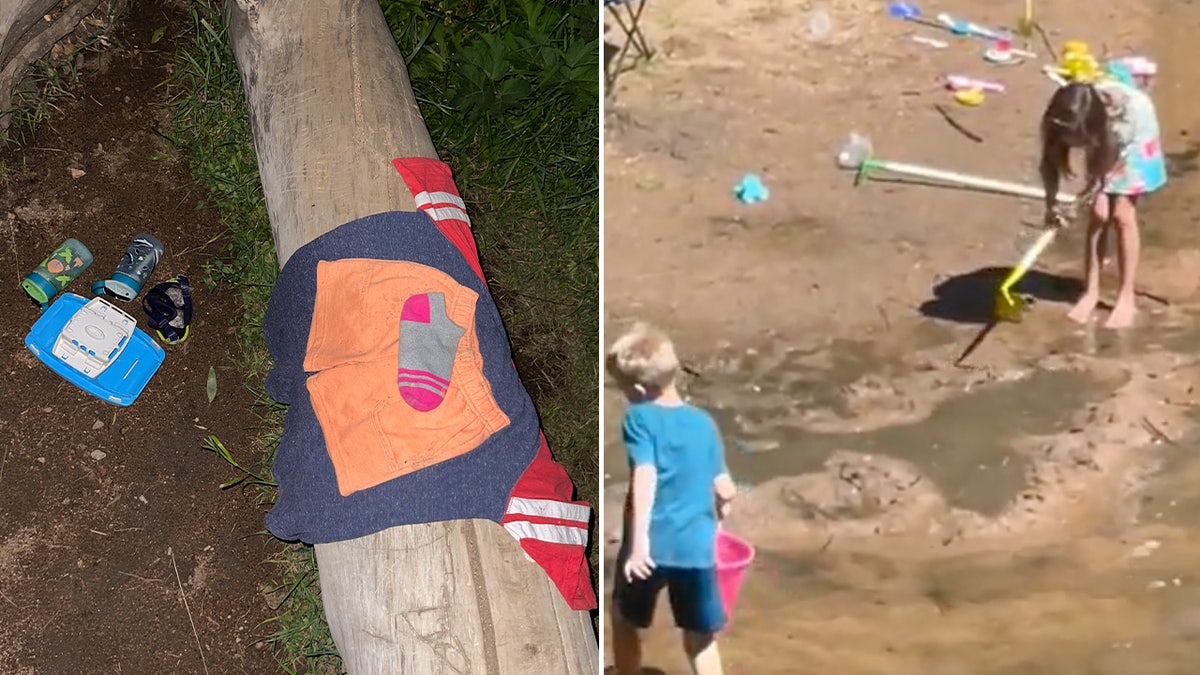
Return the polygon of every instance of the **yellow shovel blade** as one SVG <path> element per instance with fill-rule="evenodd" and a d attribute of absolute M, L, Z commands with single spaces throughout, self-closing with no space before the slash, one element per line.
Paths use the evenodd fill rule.
<path fill-rule="evenodd" d="M 1021 323 L 1024 313 L 1028 308 L 1026 302 L 1019 296 L 1011 294 L 1007 289 L 999 288 L 995 295 L 993 314 L 995 320 L 1016 323 Z"/>

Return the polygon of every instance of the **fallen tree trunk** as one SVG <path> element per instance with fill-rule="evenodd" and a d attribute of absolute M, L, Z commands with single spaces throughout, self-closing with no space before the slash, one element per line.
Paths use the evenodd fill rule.
<path fill-rule="evenodd" d="M 414 200 L 392 165 L 392 158 L 437 156 L 412 92 L 405 65 L 376 0 L 229 0 L 231 37 L 249 107 L 260 172 L 280 264 L 306 243 L 350 220 L 385 211 L 417 210 Z M 354 540 L 316 546 L 323 598 L 330 627 L 349 673 L 390 673 L 589 674 L 598 672 L 598 650 L 588 611 L 571 611 L 548 576 L 526 557 L 516 540 L 493 521 L 465 520 L 393 528 Z"/>
<path fill-rule="evenodd" d="M 6 131 L 11 121 L 13 104 L 12 90 L 23 78 L 29 66 L 48 53 L 53 46 L 73 31 L 85 17 L 99 6 L 101 0 L 76 0 L 58 10 L 63 0 L 6 0 L 0 4 L 0 132 Z"/>

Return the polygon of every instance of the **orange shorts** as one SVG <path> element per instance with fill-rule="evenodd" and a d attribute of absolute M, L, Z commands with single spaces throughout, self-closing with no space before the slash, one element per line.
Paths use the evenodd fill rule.
<path fill-rule="evenodd" d="M 306 383 L 337 477 L 339 492 L 344 496 L 469 452 L 510 421 L 497 404 L 485 376 L 474 325 L 477 294 L 437 269 L 411 262 L 359 259 L 318 262 L 316 299 L 303 370 L 312 374 Z M 401 309 L 408 298 L 421 293 L 444 293 L 448 318 L 465 330 L 454 359 L 449 388 L 441 405 L 425 413 L 413 409 L 402 398 L 396 383 Z"/>

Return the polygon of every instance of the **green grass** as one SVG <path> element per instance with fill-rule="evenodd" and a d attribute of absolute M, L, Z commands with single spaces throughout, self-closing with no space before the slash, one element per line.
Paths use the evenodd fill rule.
<path fill-rule="evenodd" d="M 582 498 L 599 506 L 598 369 L 599 132 L 597 10 L 595 5 L 499 0 L 459 3 L 382 0 L 385 17 L 406 59 L 425 119 L 441 156 L 448 159 L 470 210 L 484 268 L 513 344 L 515 359 L 538 410 L 556 458 L 566 466 Z M 230 465 L 234 482 L 257 490 L 264 505 L 275 498 L 268 467 L 281 430 L 282 411 L 260 388 L 270 363 L 261 335 L 261 321 L 277 269 L 240 81 L 220 15 L 207 0 L 193 2 L 191 31 L 178 38 L 173 85 L 180 92 L 171 103 L 174 140 L 229 231 L 228 246 L 206 266 L 207 283 L 236 291 L 245 311 L 238 335 L 241 351 L 234 365 L 254 386 L 266 430 L 253 448 L 228 448 L 214 436 L 205 447 Z M 340 663 L 323 618 L 315 564 L 310 547 L 281 545 L 276 562 L 278 584 L 268 593 L 278 612 L 268 638 L 281 665 L 287 672 L 339 672 Z M 598 567 L 598 547 L 592 546 L 593 571 Z"/>

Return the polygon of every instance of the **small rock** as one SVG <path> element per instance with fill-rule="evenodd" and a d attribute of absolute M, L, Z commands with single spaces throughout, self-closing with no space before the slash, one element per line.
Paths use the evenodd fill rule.
<path fill-rule="evenodd" d="M 106 453 L 98 449 L 94 450 L 90 453 L 91 458 L 97 461 L 103 460 L 107 455 Z"/>
<path fill-rule="evenodd" d="M 1156 580 L 1151 582 L 1148 586 L 1149 589 L 1159 589 L 1163 588 L 1167 586 L 1167 582 L 1160 580 Z"/>
<path fill-rule="evenodd" d="M 97 430 L 102 429 L 105 425 L 103 421 L 99 420 L 96 420 L 92 426 L 92 430 Z"/>
<path fill-rule="evenodd" d="M 1142 558 L 1150 556 L 1156 550 L 1161 547 L 1161 543 L 1156 540 L 1148 540 L 1135 548 L 1130 554 L 1130 557 L 1135 558 Z"/>
<path fill-rule="evenodd" d="M 72 179 L 78 179 L 86 175 L 86 172 L 82 170 L 77 168 L 72 167 L 68 169 Z"/>
<path fill-rule="evenodd" d="M 138 498 L 139 501 L 144 504 L 148 504 L 148 501 L 145 495 L 140 495 Z"/>

